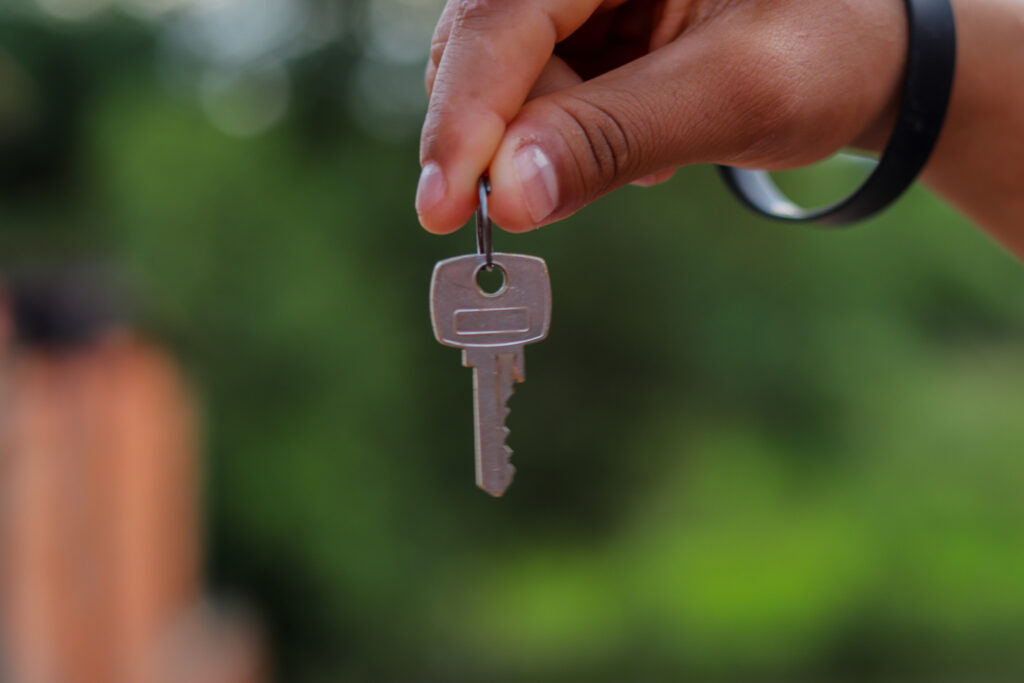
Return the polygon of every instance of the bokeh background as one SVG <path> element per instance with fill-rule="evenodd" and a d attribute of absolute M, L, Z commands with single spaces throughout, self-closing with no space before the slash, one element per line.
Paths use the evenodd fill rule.
<path fill-rule="evenodd" d="M 455 351 L 434 342 L 427 313 L 427 286 L 434 261 L 474 249 L 470 230 L 439 238 L 419 229 L 413 207 L 419 127 L 425 107 L 421 73 L 441 0 L 4 0 L 0 7 L 0 260 L 6 271 L 58 271 L 96 263 L 128 292 L 132 326 L 179 359 L 199 399 L 203 464 L 204 579 L 213 598 L 243 604 L 265 630 L 273 680 L 298 683 L 329 681 L 1018 681 L 1024 670 L 1024 269 L 978 230 L 920 188 L 879 219 L 847 232 L 819 232 L 767 223 L 738 208 L 709 168 L 685 169 L 665 186 L 623 189 L 560 224 L 525 235 L 496 234 L 497 248 L 545 257 L 555 293 L 551 336 L 528 350 L 529 379 L 512 398 L 510 423 L 518 477 L 505 499 L 494 501 L 473 487 L 470 375 Z M 785 177 L 787 186 L 807 201 L 821 201 L 850 189 L 863 168 L 839 161 Z"/>

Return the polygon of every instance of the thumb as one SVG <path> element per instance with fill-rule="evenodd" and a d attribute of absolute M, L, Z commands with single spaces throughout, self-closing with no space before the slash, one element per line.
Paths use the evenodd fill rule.
<path fill-rule="evenodd" d="M 571 215 L 593 200 L 627 183 L 676 167 L 694 163 L 743 161 L 749 164 L 759 162 L 761 141 L 771 140 L 778 125 L 791 113 L 777 89 L 780 85 L 770 69 L 754 67 L 765 60 L 752 60 L 734 47 L 726 52 L 702 41 L 681 41 L 674 43 L 597 78 L 529 101 L 509 124 L 490 169 L 493 192 L 490 204 L 493 218 L 505 229 L 519 233 Z"/>

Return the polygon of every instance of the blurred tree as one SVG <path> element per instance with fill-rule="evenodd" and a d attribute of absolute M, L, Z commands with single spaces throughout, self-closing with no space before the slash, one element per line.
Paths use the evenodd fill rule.
<path fill-rule="evenodd" d="M 1024 273 L 1008 256 L 921 190 L 873 223 L 843 233 L 818 233 L 764 224 L 735 207 L 708 169 L 688 169 L 662 188 L 624 190 L 556 227 L 521 236 L 497 235 L 498 248 L 541 254 L 550 263 L 555 299 L 552 337 L 530 352 L 530 381 L 517 390 L 510 419 L 519 479 L 498 504 L 472 489 L 469 373 L 430 335 L 425 290 L 434 260 L 473 248 L 468 232 L 437 239 L 418 230 L 412 207 L 422 64 L 437 3 L 376 0 L 296 5 L 337 18 L 332 39 L 274 51 L 269 90 L 287 93 L 287 108 L 261 131 L 241 138 L 212 113 L 227 91 L 232 107 L 265 106 L 264 89 L 239 87 L 247 71 L 201 51 L 173 59 L 183 27 L 219 25 L 212 44 L 235 45 L 237 24 L 212 21 L 203 2 L 142 24 L 107 15 L 83 25 L 4 22 L 0 43 L 42 90 L 62 86 L 31 66 L 22 42 L 46 56 L 74 50 L 69 79 L 85 84 L 66 130 L 77 130 L 66 187 L 50 186 L 37 200 L 0 200 L 7 253 L 87 248 L 71 238 L 38 238 L 44 226 L 74 226 L 130 276 L 146 323 L 178 347 L 202 388 L 209 444 L 210 571 L 219 585 L 256 599 L 271 625 L 283 681 L 360 680 L 890 680 L 894 678 L 1016 680 L 1024 671 L 1024 521 L 1021 495 L 1024 387 Z M 840 163 L 791 178 L 813 196 L 829 196 L 859 171 Z"/>

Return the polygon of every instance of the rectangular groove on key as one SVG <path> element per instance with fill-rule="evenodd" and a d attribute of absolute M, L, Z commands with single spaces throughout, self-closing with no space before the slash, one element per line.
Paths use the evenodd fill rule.
<path fill-rule="evenodd" d="M 456 310 L 454 314 L 454 323 L 455 331 L 461 335 L 487 335 L 511 333 L 521 333 L 529 331 L 529 310 L 524 307 L 514 307 L 510 308 L 474 309 L 464 309 Z"/>

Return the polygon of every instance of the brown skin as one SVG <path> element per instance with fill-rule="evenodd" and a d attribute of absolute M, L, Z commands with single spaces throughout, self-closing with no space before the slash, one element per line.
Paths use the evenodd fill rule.
<path fill-rule="evenodd" d="M 925 182 L 1024 260 L 1024 87 L 1024 3 L 1020 0 L 954 0 L 959 32 L 959 61 L 951 108 L 943 135 L 923 178 Z"/>
<path fill-rule="evenodd" d="M 449 0 L 436 30 L 426 77 L 430 103 L 421 141 L 422 176 L 417 197 L 419 219 L 430 232 L 448 233 L 461 227 L 476 209 L 476 179 L 488 171 L 494 188 L 490 212 L 509 231 L 524 231 L 564 218 L 599 197 L 627 183 L 649 184 L 666 180 L 678 166 L 712 162 L 752 168 L 785 169 L 812 163 L 848 146 L 882 149 L 895 116 L 906 57 L 906 13 L 901 0 L 620 0 Z M 961 45 L 957 79 L 946 129 L 923 179 L 1024 258 L 1024 87 L 1024 42 L 1024 3 L 1020 0 L 954 0 Z"/>

